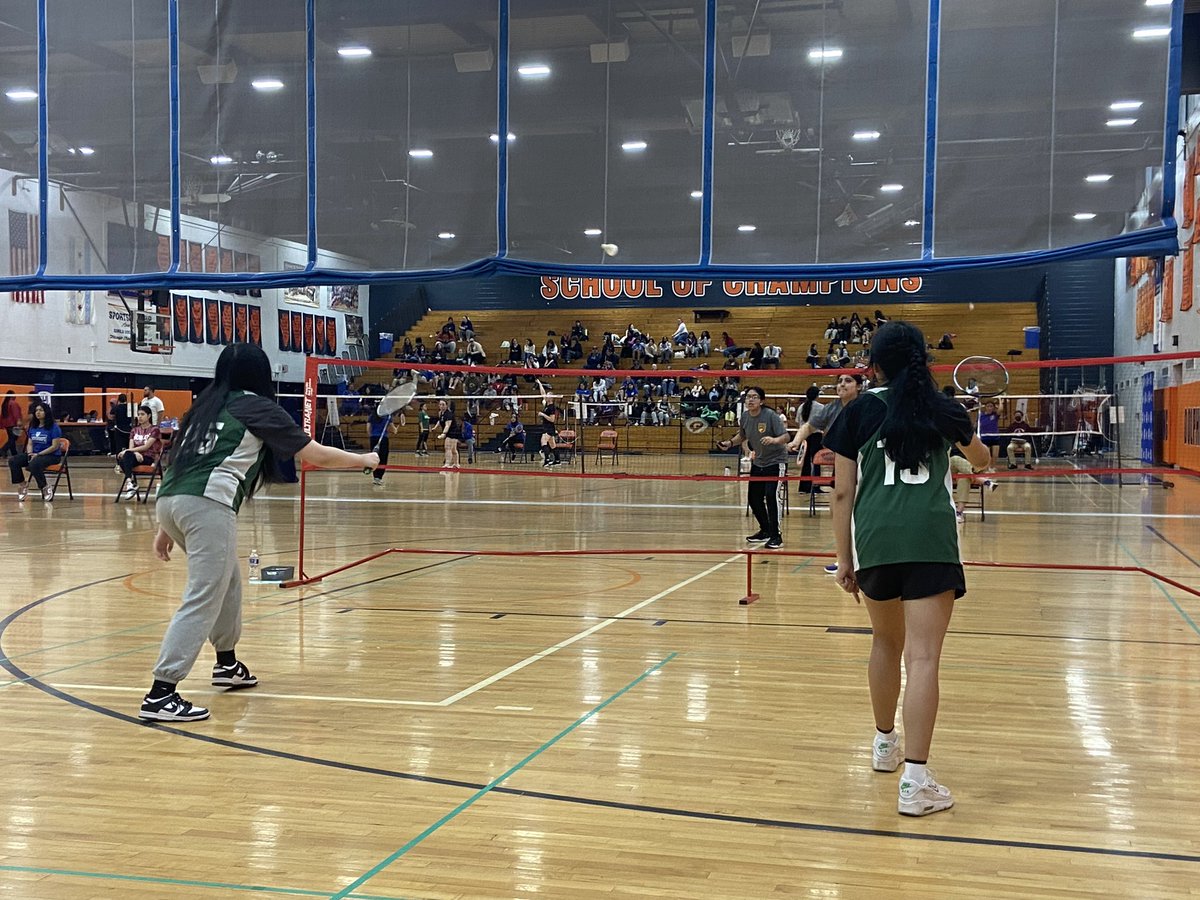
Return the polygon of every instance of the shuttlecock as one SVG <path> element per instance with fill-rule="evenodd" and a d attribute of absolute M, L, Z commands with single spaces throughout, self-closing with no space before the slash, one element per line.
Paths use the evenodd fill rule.
<path fill-rule="evenodd" d="M 610 243 L 604 243 L 600 245 L 600 247 L 603 253 L 607 256 L 611 257 L 616 255 L 619 249 L 618 245 Z"/>
<path fill-rule="evenodd" d="M 971 301 L 968 305 L 970 311 L 974 311 L 975 307 L 975 303 Z"/>

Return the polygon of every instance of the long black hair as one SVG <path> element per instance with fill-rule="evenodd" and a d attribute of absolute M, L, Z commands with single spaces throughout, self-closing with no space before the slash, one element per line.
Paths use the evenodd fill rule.
<path fill-rule="evenodd" d="M 799 418 L 800 422 L 807 422 L 811 414 L 813 404 L 820 395 L 820 388 L 814 384 L 809 387 L 805 393 L 805 400 L 800 409 Z"/>
<path fill-rule="evenodd" d="M 269 359 L 261 348 L 248 343 L 235 343 L 225 347 L 217 361 L 213 380 L 197 397 L 180 421 L 179 435 L 171 465 L 185 468 L 196 461 L 202 454 L 201 449 L 215 427 L 231 391 L 247 391 L 274 401 L 275 393 Z M 258 476 L 246 488 L 246 495 L 251 497 L 263 483 L 275 483 L 283 481 L 273 453 L 267 445 Z"/>
<path fill-rule="evenodd" d="M 925 338 L 920 329 L 908 322 L 893 320 L 883 325 L 874 336 L 871 346 L 873 365 L 886 378 L 888 411 L 881 430 L 885 451 L 902 470 L 916 470 L 919 465 L 928 461 L 932 452 L 943 445 L 944 440 L 936 425 L 934 414 L 936 407 L 947 402 L 935 383 L 929 370 Z"/>
<path fill-rule="evenodd" d="M 48 428 L 54 425 L 55 419 L 50 404 L 39 398 L 33 400 L 29 407 L 29 428 L 43 427 L 38 421 L 36 414 L 39 407 L 45 410 L 45 423 L 44 427 Z"/>

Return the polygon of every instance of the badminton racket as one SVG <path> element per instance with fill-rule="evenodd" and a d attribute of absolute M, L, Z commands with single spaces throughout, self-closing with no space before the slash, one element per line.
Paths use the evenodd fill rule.
<path fill-rule="evenodd" d="M 1009 384 L 1009 375 L 1004 365 L 994 358 L 979 356 L 970 356 L 957 363 L 953 373 L 953 381 L 958 390 L 970 396 L 981 398 L 995 397 L 1005 393 Z"/>
<path fill-rule="evenodd" d="M 377 453 L 387 432 L 388 422 L 391 416 L 408 406 L 416 395 L 417 387 L 414 382 L 409 382 L 395 388 L 382 397 L 376 407 L 375 414 L 378 419 L 383 420 L 383 426 L 379 437 L 371 451 Z M 373 470 L 369 467 L 364 467 L 363 472 L 369 475 Z"/>

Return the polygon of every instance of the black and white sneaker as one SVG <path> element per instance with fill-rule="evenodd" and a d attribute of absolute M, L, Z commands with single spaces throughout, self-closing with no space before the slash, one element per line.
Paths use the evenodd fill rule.
<path fill-rule="evenodd" d="M 196 706 L 182 698 L 177 691 L 163 697 L 154 699 L 147 695 L 142 702 L 139 713 L 139 718 L 144 720 L 178 722 L 200 721 L 209 718 L 210 713 L 208 709 Z"/>
<path fill-rule="evenodd" d="M 765 544 L 765 549 L 772 550 L 782 548 L 783 544 L 781 536 L 773 536 L 769 538 Z"/>
<path fill-rule="evenodd" d="M 241 661 L 237 661 L 231 666 L 224 666 L 216 665 L 213 669 L 211 684 L 216 687 L 223 687 L 233 690 L 257 686 L 258 680 Z"/>
<path fill-rule="evenodd" d="M 764 543 L 770 540 L 771 535 L 762 531 L 759 531 L 754 534 L 747 536 L 745 540 L 749 543 Z"/>

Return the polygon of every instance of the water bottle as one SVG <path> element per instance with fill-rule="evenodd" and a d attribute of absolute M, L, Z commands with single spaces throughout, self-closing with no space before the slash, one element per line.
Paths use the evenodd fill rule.
<path fill-rule="evenodd" d="M 251 549 L 249 557 L 249 583 L 260 583 L 260 558 L 257 549 Z"/>

